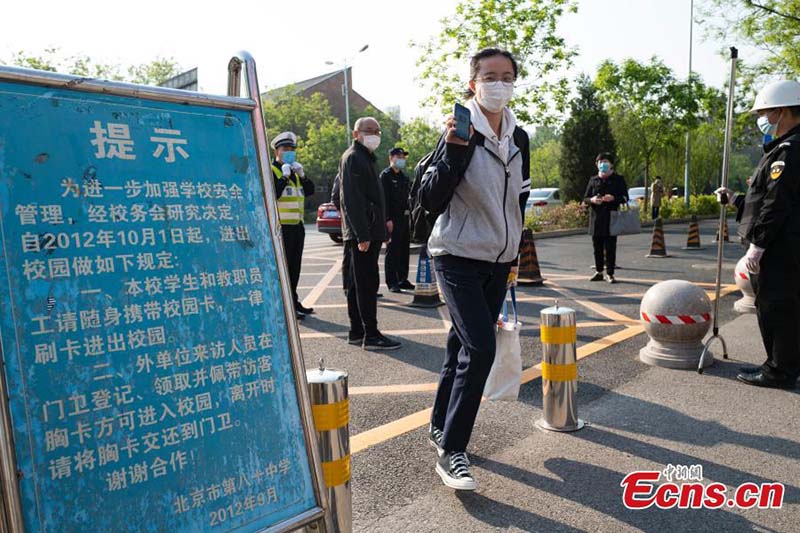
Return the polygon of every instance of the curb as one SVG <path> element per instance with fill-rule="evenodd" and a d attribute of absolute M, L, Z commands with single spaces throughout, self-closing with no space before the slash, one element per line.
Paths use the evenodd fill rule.
<path fill-rule="evenodd" d="M 566 236 L 583 235 L 587 234 L 588 228 L 584 227 L 580 228 L 539 232 L 534 232 L 533 235 L 534 240 L 554 238 L 562 237 Z M 685 224 L 691 222 L 691 217 L 686 218 L 663 220 L 663 224 L 665 225 Z M 704 215 L 696 217 L 699 220 L 718 220 L 720 215 Z M 648 228 L 653 227 L 654 223 L 653 221 L 641 222 L 641 228 Z"/>

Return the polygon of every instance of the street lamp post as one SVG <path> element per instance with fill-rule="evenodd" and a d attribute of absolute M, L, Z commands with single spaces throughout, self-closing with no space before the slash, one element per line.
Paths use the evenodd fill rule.
<path fill-rule="evenodd" d="M 685 159 L 684 184 L 685 190 L 684 192 L 685 204 L 688 208 L 690 204 L 689 188 L 690 172 L 690 130 L 687 129 L 686 136 Z M 693 5 L 694 1 L 690 0 L 690 24 L 689 47 L 689 67 L 688 80 L 691 84 L 692 66 L 692 56 L 693 34 Z"/>
<path fill-rule="evenodd" d="M 366 44 L 349 58 L 344 58 L 342 71 L 344 79 L 344 82 L 342 86 L 342 90 L 344 97 L 347 142 L 349 144 L 351 136 L 350 118 L 349 99 L 349 85 L 347 72 L 348 66 L 348 62 L 354 58 L 356 54 L 363 52 L 370 46 Z M 334 61 L 326 61 L 325 63 L 329 65 L 334 65 Z"/>

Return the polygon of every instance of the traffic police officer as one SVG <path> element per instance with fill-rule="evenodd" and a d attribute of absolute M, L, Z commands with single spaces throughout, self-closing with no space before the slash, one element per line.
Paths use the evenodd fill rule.
<path fill-rule="evenodd" d="M 760 367 L 743 367 L 737 379 L 751 385 L 790 389 L 795 388 L 800 369 L 800 258 L 800 84 L 796 81 L 779 81 L 766 86 L 758 94 L 751 112 L 758 113 L 758 127 L 765 136 L 764 154 L 756 169 L 745 197 L 733 194 L 733 203 L 738 207 L 739 235 L 748 248 L 745 258 L 748 270 L 758 276 L 752 276 L 756 299 L 757 317 L 767 356 L 766 362 Z M 731 190 L 719 189 L 716 193 L 732 195 Z"/>
<path fill-rule="evenodd" d="M 305 197 L 313 195 L 315 188 L 314 183 L 305 176 L 303 167 L 296 159 L 297 138 L 293 132 L 288 131 L 279 134 L 271 142 L 274 154 L 272 169 L 284 247 L 297 319 L 301 319 L 314 312 L 313 308 L 305 308 L 298 300 L 297 289 L 300 274 L 305 235 L 304 218 Z"/>
<path fill-rule="evenodd" d="M 403 289 L 414 290 L 415 286 L 408 281 L 410 239 L 408 194 L 410 183 L 408 178 L 403 171 L 408 153 L 401 148 L 395 147 L 389 151 L 390 166 L 379 175 L 384 189 L 386 205 L 387 228 L 389 235 L 385 258 L 385 282 L 390 291 L 398 293 Z"/>

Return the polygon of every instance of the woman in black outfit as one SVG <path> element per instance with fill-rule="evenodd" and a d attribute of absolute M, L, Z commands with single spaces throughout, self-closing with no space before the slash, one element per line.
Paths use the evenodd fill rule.
<path fill-rule="evenodd" d="M 596 273 L 589 281 L 603 281 L 604 264 L 606 273 L 605 280 L 611 283 L 617 283 L 614 277 L 617 237 L 610 234 L 611 211 L 618 211 L 620 205 L 626 202 L 628 197 L 627 188 L 624 178 L 613 170 L 613 155 L 606 153 L 600 153 L 596 159 L 598 174 L 590 178 L 584 197 L 584 202 L 591 207 L 589 223 L 589 233 L 592 237 L 594 252 Z"/>

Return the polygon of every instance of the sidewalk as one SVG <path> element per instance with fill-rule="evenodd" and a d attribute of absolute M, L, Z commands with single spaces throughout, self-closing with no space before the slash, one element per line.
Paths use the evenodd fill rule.
<path fill-rule="evenodd" d="M 496 402 L 483 405 L 476 428 L 491 426 L 493 413 L 520 411 L 519 427 L 527 436 L 521 442 L 489 457 L 470 455 L 479 489 L 472 493 L 457 493 L 440 485 L 421 498 L 374 523 L 356 523 L 356 530 L 373 532 L 424 531 L 449 532 L 522 531 L 749 531 L 754 530 L 797 531 L 800 515 L 800 397 L 798 393 L 746 386 L 735 381 L 736 369 L 742 362 L 760 363 L 764 356 L 754 314 L 737 317 L 720 329 L 730 351 L 730 361 L 719 360 L 701 376 L 694 372 L 643 366 L 637 376 L 614 390 L 597 390 L 602 397 L 587 407 L 579 406 L 579 415 L 590 424 L 584 430 L 570 434 L 547 433 L 536 429 L 533 422 L 541 416 L 541 399 L 531 405 Z M 786 488 L 783 508 L 774 510 L 661 510 L 654 508 L 637 511 L 628 510 L 622 505 L 620 480 L 634 470 L 662 470 L 667 464 L 703 467 L 704 482 L 716 481 L 728 485 L 729 492 L 742 483 L 782 482 Z M 434 473 L 419 483 L 440 483 Z M 621 355 L 630 360 L 639 356 L 631 350 Z M 607 371 L 613 372 L 616 365 L 610 364 Z"/>

